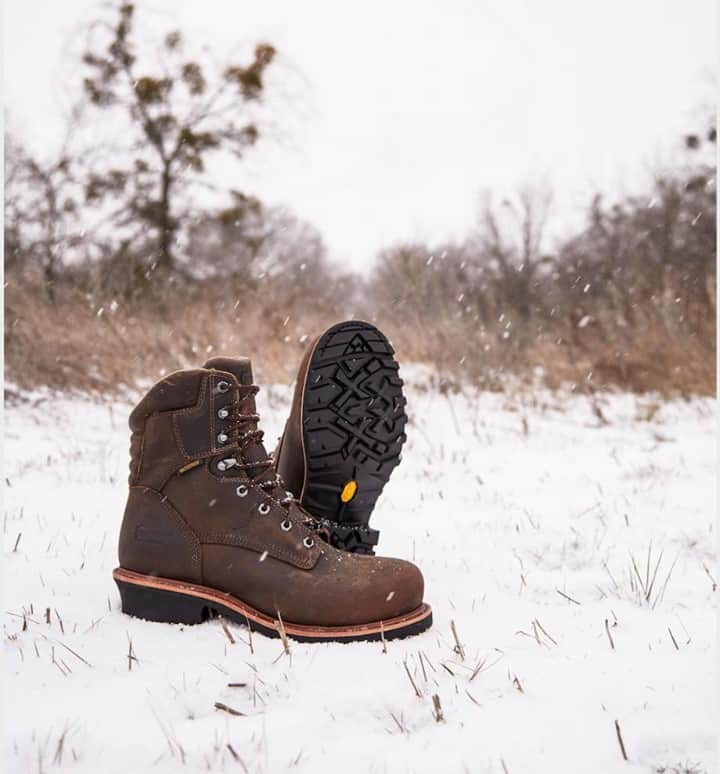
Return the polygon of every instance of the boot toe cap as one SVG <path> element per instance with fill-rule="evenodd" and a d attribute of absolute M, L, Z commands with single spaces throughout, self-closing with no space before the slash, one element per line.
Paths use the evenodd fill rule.
<path fill-rule="evenodd" d="M 423 603 L 424 585 L 424 578 L 419 568 L 410 562 L 397 559 L 383 560 L 388 564 L 383 576 L 383 581 L 379 585 L 379 592 L 384 595 L 384 601 L 381 608 L 383 619 L 400 616 L 418 608 Z"/>
<path fill-rule="evenodd" d="M 317 600 L 322 609 L 323 622 L 329 625 L 361 624 L 390 619 L 407 614 L 417 609 L 423 603 L 424 583 L 422 572 L 413 564 L 405 560 L 350 554 L 332 549 L 326 549 L 319 565 L 318 582 L 322 584 L 322 591 L 318 588 Z"/>

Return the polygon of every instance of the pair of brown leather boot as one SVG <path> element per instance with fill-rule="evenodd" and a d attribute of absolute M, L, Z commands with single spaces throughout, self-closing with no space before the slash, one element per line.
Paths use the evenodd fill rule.
<path fill-rule="evenodd" d="M 367 523 L 375 502 L 399 458 L 406 419 L 402 386 L 391 346 L 381 332 L 368 323 L 352 321 L 335 325 L 311 343 L 301 363 L 291 412 L 275 457 L 269 456 L 263 445 L 249 359 L 212 358 L 200 369 L 175 372 L 154 385 L 130 415 L 131 441 L 130 490 L 119 539 L 119 566 L 113 573 L 120 590 L 123 612 L 153 621 L 197 623 L 219 614 L 275 637 L 281 632 L 303 641 L 392 639 L 422 632 L 432 624 L 431 608 L 423 602 L 423 578 L 417 566 L 405 561 L 371 556 L 379 534 Z"/>

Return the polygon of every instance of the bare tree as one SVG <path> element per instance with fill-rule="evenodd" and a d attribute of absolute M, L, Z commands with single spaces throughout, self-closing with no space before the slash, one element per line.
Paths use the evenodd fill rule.
<path fill-rule="evenodd" d="M 531 316 L 533 305 L 538 299 L 534 297 L 533 286 L 540 266 L 551 261 L 543 251 L 546 228 L 552 201 L 552 193 L 548 188 L 527 186 L 520 189 L 514 197 L 504 199 L 499 207 L 495 207 L 490 196 L 485 194 L 481 206 L 476 240 L 479 251 L 496 264 L 505 300 L 525 321 Z"/>
<path fill-rule="evenodd" d="M 74 112 L 66 132 L 65 138 L 58 152 L 47 159 L 41 159 L 28 152 L 9 132 L 5 133 L 5 255 L 6 267 L 11 270 L 33 265 L 40 269 L 48 295 L 53 299 L 55 284 L 61 271 L 63 259 L 71 249 L 79 244 L 82 234 L 78 213 L 81 190 L 81 175 L 75 155 L 70 146 L 76 125 L 77 112 Z"/>
<path fill-rule="evenodd" d="M 90 72 L 84 83 L 86 94 L 93 105 L 102 110 L 123 112 L 129 117 L 128 142 L 115 156 L 122 162 L 93 172 L 87 183 L 86 194 L 89 202 L 112 201 L 114 222 L 130 231 L 128 241 L 146 242 L 148 232 L 153 235 L 154 253 L 151 264 L 168 273 L 177 268 L 175 246 L 180 228 L 194 215 L 190 200 L 194 187 L 207 182 L 204 176 L 208 156 L 225 154 L 239 158 L 258 139 L 260 131 L 248 114 L 247 105 L 259 100 L 263 94 L 265 70 L 275 57 L 275 48 L 265 43 L 256 46 L 253 59 L 246 65 L 234 63 L 210 74 L 204 66 L 186 55 L 181 34 L 175 30 L 167 34 L 159 48 L 162 72 L 148 73 L 138 63 L 134 27 L 135 7 L 131 2 L 119 5 L 115 24 L 93 25 L 90 49 L 83 58 Z"/>

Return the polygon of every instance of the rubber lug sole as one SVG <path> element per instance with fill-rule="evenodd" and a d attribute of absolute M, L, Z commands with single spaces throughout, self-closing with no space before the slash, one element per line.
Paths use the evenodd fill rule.
<path fill-rule="evenodd" d="M 112 573 L 120 592 L 122 612 L 146 620 L 166 623 L 197 624 L 219 616 L 250 627 L 254 631 L 274 638 L 281 637 L 279 622 L 229 594 L 201 585 L 138 573 L 117 567 Z M 432 612 L 429 605 L 423 604 L 417 609 L 398 617 L 357 625 L 332 627 L 312 626 L 283 621 L 283 627 L 287 637 L 300 642 L 346 642 L 390 640 L 412 636 L 427 630 L 432 625 Z"/>
<path fill-rule="evenodd" d="M 372 554 L 380 533 L 368 526 L 371 513 L 394 468 L 398 465 L 407 422 L 406 405 L 393 348 L 384 334 L 371 324 L 360 321 L 340 323 L 328 329 L 317 342 L 310 359 L 303 392 L 301 418 L 306 477 L 301 499 L 303 507 L 320 520 L 332 545 L 352 552 Z"/>

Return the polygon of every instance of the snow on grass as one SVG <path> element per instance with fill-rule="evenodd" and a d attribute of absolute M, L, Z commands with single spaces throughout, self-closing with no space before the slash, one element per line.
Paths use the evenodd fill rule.
<path fill-rule="evenodd" d="M 291 642 L 289 657 L 280 641 L 248 634 L 243 627 L 216 621 L 193 627 L 149 623 L 123 616 L 111 574 L 128 479 L 128 405 L 38 394 L 6 411 L 4 553 L 5 772 L 338 772 L 568 772 L 714 772 L 716 768 L 714 685 L 715 414 L 712 402 L 663 403 L 626 396 L 602 397 L 594 408 L 585 399 L 546 393 L 524 398 L 468 391 L 446 394 L 416 384 L 409 389 L 410 424 L 402 461 L 381 500 L 372 524 L 381 529 L 380 553 L 414 559 L 426 575 L 426 599 L 434 606 L 435 627 L 417 638 L 386 643 L 303 645 Z M 277 388 L 259 394 L 264 426 L 272 447 L 287 413 L 289 390 Z M 622 758 L 616 720 L 629 761 Z"/>

